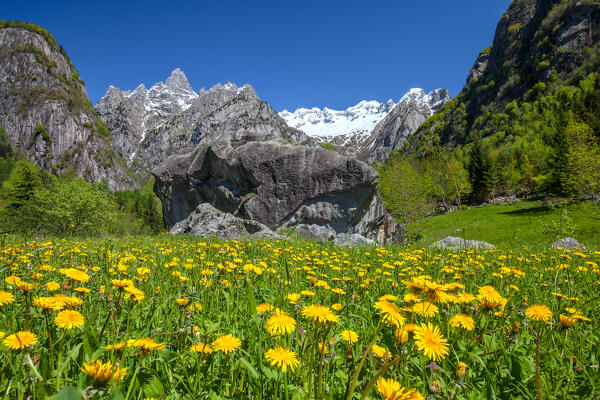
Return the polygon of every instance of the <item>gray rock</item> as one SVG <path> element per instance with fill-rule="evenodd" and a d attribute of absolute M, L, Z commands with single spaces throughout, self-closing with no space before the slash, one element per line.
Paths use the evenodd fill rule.
<path fill-rule="evenodd" d="M 446 89 L 438 89 L 427 94 L 421 89 L 411 89 L 382 121 L 378 123 L 372 132 L 368 140 L 365 141 L 359 153 L 359 158 L 366 159 L 368 163 L 386 160 L 394 150 L 401 148 L 407 140 L 417 129 L 420 125 L 444 104 L 451 99 Z"/>
<path fill-rule="evenodd" d="M 218 209 L 230 213 L 236 212 L 241 217 L 258 221 L 273 229 L 280 227 L 291 227 L 299 224 L 326 226 L 337 233 L 345 233 L 362 219 L 375 193 L 378 176 L 372 168 L 362 162 L 317 147 L 295 146 L 281 141 L 255 141 L 232 147 L 230 139 L 207 146 L 200 146 L 193 152 L 171 157 L 152 172 L 155 177 L 155 191 L 161 200 L 166 226 L 170 227 L 182 220 L 201 203 L 208 202 Z"/>
<path fill-rule="evenodd" d="M 461 238 L 457 237 L 453 237 L 449 236 L 437 242 L 431 244 L 428 248 L 450 249 L 455 250 L 463 248 L 480 249 L 495 249 L 495 246 L 486 242 L 482 241 L 470 240 L 465 240 Z"/>
<path fill-rule="evenodd" d="M 137 187 L 111 142 L 111 138 L 103 131 L 92 108 L 84 85 L 66 54 L 50 36 L 45 37 L 23 26 L 0 28 L 0 114 L 0 125 L 4 127 L 13 144 L 17 147 L 35 164 L 52 172 L 59 173 L 74 167 L 78 176 L 97 182 L 105 180 L 110 190 L 130 189 Z M 34 128 L 39 124 L 45 127 L 48 135 L 35 135 Z"/>
<path fill-rule="evenodd" d="M 388 212 L 379 194 L 375 193 L 366 211 L 361 219 L 356 225 L 352 227 L 351 232 L 356 233 L 374 240 L 379 243 L 384 244 L 388 242 L 397 243 L 401 243 L 405 241 L 405 232 L 403 228 Z"/>
<path fill-rule="evenodd" d="M 342 233 L 335 236 L 333 243 L 337 246 L 348 247 L 356 247 L 375 246 L 378 244 L 374 241 L 358 234 L 346 234 Z"/>
<path fill-rule="evenodd" d="M 213 237 L 221 239 L 259 238 L 276 239 L 284 239 L 284 237 L 274 232 L 264 225 L 256 221 L 242 219 L 228 213 L 218 210 L 206 202 L 198 206 L 186 219 L 179 222 L 172 227 L 170 231 L 171 234 L 188 234 L 203 237 Z"/>
<path fill-rule="evenodd" d="M 271 229 L 296 227 L 297 233 L 319 240 L 329 240 L 341 233 L 359 234 L 373 240 L 398 240 L 401 229 L 389 215 L 376 192 L 378 175 L 371 167 L 355 159 L 316 147 L 289 144 L 284 139 L 265 141 L 250 141 L 239 144 L 227 137 L 207 146 L 199 146 L 195 151 L 170 157 L 152 172 L 155 177 L 155 191 L 163 204 L 163 214 L 166 226 L 171 227 L 183 220 L 200 204 L 208 203 L 221 211 L 234 214 L 242 218 L 261 222 Z"/>
<path fill-rule="evenodd" d="M 551 244 L 552 248 L 556 248 L 560 247 L 567 250 L 572 250 L 570 251 L 577 249 L 581 250 L 585 250 L 586 246 L 582 244 L 575 239 L 571 237 L 567 237 L 558 240 Z"/>

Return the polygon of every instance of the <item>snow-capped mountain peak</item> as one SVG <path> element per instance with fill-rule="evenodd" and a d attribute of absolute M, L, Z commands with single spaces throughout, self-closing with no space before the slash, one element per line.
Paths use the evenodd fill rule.
<path fill-rule="evenodd" d="M 329 138 L 342 135 L 368 135 L 378 122 L 385 117 L 395 104 L 391 99 L 386 103 L 380 103 L 376 101 L 362 101 L 355 105 L 344 110 L 336 110 L 325 107 L 322 109 L 315 107 L 310 109 L 306 108 L 299 108 L 293 112 L 285 110 L 279 114 L 286 122 L 290 126 L 304 131 L 307 135 L 319 138 Z"/>

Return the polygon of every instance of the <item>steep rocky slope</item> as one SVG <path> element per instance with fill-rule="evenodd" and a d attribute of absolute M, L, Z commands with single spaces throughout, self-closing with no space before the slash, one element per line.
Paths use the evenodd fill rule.
<path fill-rule="evenodd" d="M 514 0 L 496 27 L 493 45 L 480 53 L 468 75 L 466 84 L 458 96 L 442 108 L 420 128 L 411 141 L 413 149 L 436 143 L 453 145 L 468 143 L 475 137 L 484 137 L 506 129 L 507 122 L 517 117 L 506 107 L 514 101 L 525 106 L 563 86 L 575 86 L 590 73 L 598 71 L 600 28 L 600 5 L 597 1 L 553 0 Z M 573 110 L 576 115 L 582 111 Z"/>
<path fill-rule="evenodd" d="M 19 148 L 28 158 L 41 167 L 56 173 L 75 168 L 78 175 L 92 181 L 106 180 L 110 190 L 115 190 L 136 187 L 136 182 L 129 173 L 123 160 L 114 150 L 109 130 L 105 127 L 92 108 L 83 83 L 64 50 L 49 33 L 37 26 L 28 23 L 0 21 L 0 108 L 0 123 L 15 146 Z"/>

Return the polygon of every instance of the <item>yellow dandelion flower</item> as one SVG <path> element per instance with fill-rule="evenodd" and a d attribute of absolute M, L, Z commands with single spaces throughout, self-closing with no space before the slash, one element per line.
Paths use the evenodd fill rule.
<path fill-rule="evenodd" d="M 212 344 L 213 351 L 220 351 L 226 354 L 235 351 L 241 347 L 241 341 L 237 338 L 230 334 L 217 338 Z"/>
<path fill-rule="evenodd" d="M 260 315 L 264 314 L 273 310 L 274 308 L 271 304 L 267 303 L 263 303 L 257 306 L 256 305 L 257 314 Z"/>
<path fill-rule="evenodd" d="M 200 343 L 196 343 L 190 347 L 190 351 L 193 352 L 209 354 L 213 352 L 212 348 L 211 348 L 210 344 Z"/>
<path fill-rule="evenodd" d="M 526 309 L 525 313 L 527 317 L 536 321 L 548 321 L 552 318 L 553 314 L 551 310 L 547 306 L 543 305 L 532 305 Z"/>
<path fill-rule="evenodd" d="M 333 303 L 335 304 L 332 304 L 331 308 L 336 311 L 341 311 L 343 307 L 342 304 L 338 303 Z"/>
<path fill-rule="evenodd" d="M 127 374 L 126 368 L 119 368 L 117 365 L 113 366 L 110 361 L 103 363 L 99 360 L 97 360 L 91 363 L 86 363 L 84 362 L 82 370 L 87 374 L 93 378 L 93 380 L 101 384 L 106 384 L 112 380 L 115 381 L 122 380 Z"/>
<path fill-rule="evenodd" d="M 454 328 L 462 328 L 467 330 L 470 331 L 474 330 L 475 323 L 474 322 L 473 318 L 465 314 L 457 314 L 450 319 L 449 324 Z"/>
<path fill-rule="evenodd" d="M 46 282 L 45 288 L 46 286 L 46 290 L 51 291 L 55 291 L 59 289 L 60 289 L 60 285 L 58 282 L 52 281 L 47 283 Z"/>
<path fill-rule="evenodd" d="M 58 271 L 69 278 L 82 283 L 89 282 L 90 278 L 88 274 L 80 270 L 73 268 L 62 268 Z"/>
<path fill-rule="evenodd" d="M 424 302 L 416 303 L 411 307 L 411 311 L 419 315 L 427 318 L 432 317 L 439 312 L 439 308 L 434 304 L 430 302 L 426 301 Z"/>
<path fill-rule="evenodd" d="M 12 334 L 3 339 L 3 344 L 13 350 L 19 350 L 36 344 L 38 340 L 36 335 L 29 331 L 22 331 Z"/>
<path fill-rule="evenodd" d="M 12 293 L 4 291 L 0 291 L 0 306 L 1 306 L 15 302 L 14 301 L 14 296 Z"/>
<path fill-rule="evenodd" d="M 371 348 L 372 353 L 379 358 L 384 359 L 390 359 L 391 357 L 391 353 L 385 348 L 381 346 L 373 344 Z"/>
<path fill-rule="evenodd" d="M 302 314 L 305 318 L 310 318 L 320 323 L 335 322 L 339 321 L 339 317 L 328 307 L 323 305 L 314 304 L 304 307 Z"/>
<path fill-rule="evenodd" d="M 567 328 L 574 326 L 577 321 L 577 319 L 571 316 L 568 316 L 561 314 L 559 318 L 560 318 L 560 322 L 562 326 L 562 327 Z"/>
<path fill-rule="evenodd" d="M 414 389 L 402 387 L 399 382 L 392 379 L 379 378 L 377 382 L 376 388 L 384 400 L 424 400 L 425 398 L 418 392 Z"/>
<path fill-rule="evenodd" d="M 405 319 L 400 312 L 400 310 L 395 304 L 390 302 L 386 300 L 379 300 L 373 305 L 382 313 L 382 322 L 383 322 L 396 327 L 399 327 L 403 325 L 405 321 Z"/>
<path fill-rule="evenodd" d="M 266 329 L 269 334 L 274 335 L 284 335 L 290 333 L 294 331 L 296 327 L 296 322 L 294 318 L 293 318 L 283 311 L 277 309 L 269 318 L 266 323 Z"/>
<path fill-rule="evenodd" d="M 456 375 L 459 377 L 464 377 L 466 373 L 467 364 L 461 361 L 460 360 L 457 364 L 456 371 Z"/>
<path fill-rule="evenodd" d="M 287 300 L 293 305 L 296 304 L 297 301 L 301 299 L 301 294 L 293 293 L 286 295 Z"/>
<path fill-rule="evenodd" d="M 122 279 L 120 280 L 116 279 L 112 279 L 111 282 L 113 286 L 119 288 L 119 289 L 123 289 L 126 287 L 130 286 L 134 286 L 133 281 L 129 279 Z"/>
<path fill-rule="evenodd" d="M 142 351 L 146 352 L 158 350 L 164 350 L 166 347 L 164 343 L 156 343 L 153 339 L 145 337 L 147 338 L 133 339 L 127 340 L 127 347 L 134 347 L 138 348 Z"/>
<path fill-rule="evenodd" d="M 82 314 L 76 311 L 72 310 L 65 310 L 59 312 L 55 319 L 55 325 L 60 328 L 67 329 L 71 329 L 82 326 L 84 323 L 84 318 Z"/>
<path fill-rule="evenodd" d="M 423 324 L 415 331 L 415 343 L 417 346 L 418 350 L 423 351 L 427 357 L 434 361 L 438 361 L 444 359 L 449 352 L 447 339 L 444 338 L 438 327 L 428 323 L 427 325 Z"/>
<path fill-rule="evenodd" d="M 128 293 L 125 294 L 124 298 L 129 299 L 131 299 L 139 303 L 140 302 L 145 298 L 145 294 L 144 291 L 133 286 L 128 286 L 123 289 L 123 290 Z"/>
<path fill-rule="evenodd" d="M 296 357 L 296 353 L 287 348 L 281 347 L 283 346 L 279 346 L 268 350 L 265 354 L 266 359 L 272 366 L 276 366 L 280 369 L 285 373 L 288 368 L 293 371 L 300 364 Z"/>
<path fill-rule="evenodd" d="M 189 300 L 187 299 L 182 298 L 178 298 L 177 300 L 176 298 L 176 303 L 181 307 L 185 307 L 189 302 Z"/>
<path fill-rule="evenodd" d="M 53 297 L 36 297 L 33 301 L 34 305 L 46 311 L 53 310 L 57 311 L 62 309 L 64 307 L 64 303 L 58 300 Z"/>
<path fill-rule="evenodd" d="M 120 342 L 115 344 L 105 346 L 105 349 L 108 350 L 114 350 L 116 351 L 124 349 L 126 345 L 126 343 Z"/>
<path fill-rule="evenodd" d="M 340 337 L 349 344 L 351 345 L 357 342 L 358 340 L 358 336 L 355 331 L 349 330 L 345 330 L 341 332 Z"/>

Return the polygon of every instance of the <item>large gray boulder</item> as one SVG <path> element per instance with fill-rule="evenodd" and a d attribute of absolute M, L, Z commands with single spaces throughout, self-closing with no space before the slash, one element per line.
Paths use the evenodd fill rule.
<path fill-rule="evenodd" d="M 495 249 L 495 246 L 489 243 L 483 241 L 469 240 L 465 240 L 461 238 L 449 236 L 445 238 L 430 245 L 429 248 L 448 249 L 455 250 L 463 248 L 478 249 Z"/>
<path fill-rule="evenodd" d="M 169 228 L 186 218 L 199 204 L 208 203 L 219 210 L 262 223 L 271 229 L 282 227 L 317 227 L 328 234 L 355 233 L 367 236 L 366 228 L 374 223 L 365 220 L 366 216 L 370 218 L 381 217 L 378 213 L 368 214 L 375 197 L 378 175 L 374 169 L 358 160 L 316 147 L 293 145 L 281 140 L 251 141 L 235 146 L 229 138 L 207 146 L 201 146 L 191 152 L 170 157 L 152 172 L 155 177 L 155 191 L 162 203 L 165 223 Z M 379 208 L 380 214 L 386 210 Z"/>
<path fill-rule="evenodd" d="M 264 225 L 256 221 L 242 219 L 231 214 L 220 211 L 207 203 L 203 203 L 198 206 L 187 218 L 177 223 L 171 228 L 170 233 L 175 234 L 188 234 L 203 237 L 213 237 L 221 239 L 232 239 L 247 238 L 251 237 L 260 238 L 283 239 L 284 237 L 277 234 Z"/>
<path fill-rule="evenodd" d="M 560 248 L 568 250 L 576 250 L 574 249 L 585 250 L 586 246 L 582 244 L 575 239 L 571 237 L 566 237 L 561 239 L 560 239 L 552 243 L 552 247 L 555 248 Z"/>

